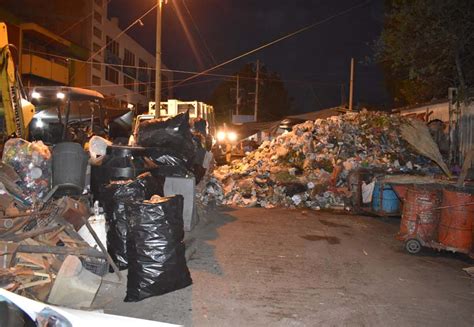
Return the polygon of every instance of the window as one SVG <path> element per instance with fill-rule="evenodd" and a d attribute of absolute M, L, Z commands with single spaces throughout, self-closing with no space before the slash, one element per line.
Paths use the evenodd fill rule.
<path fill-rule="evenodd" d="M 102 47 L 96 43 L 93 43 L 92 46 L 92 50 L 100 56 L 103 53 L 98 51 L 102 48 Z"/>
<path fill-rule="evenodd" d="M 124 67 L 123 71 L 127 74 L 135 78 L 136 78 L 136 69 L 134 68 L 135 64 L 135 56 L 132 52 L 127 49 L 124 49 L 124 54 L 123 65 Z"/>
<path fill-rule="evenodd" d="M 118 57 L 119 55 L 119 46 L 118 42 L 114 41 L 113 40 L 111 37 L 107 36 L 106 39 L 106 44 L 107 44 L 106 48 L 109 52 Z"/>
<path fill-rule="evenodd" d="M 147 70 L 148 66 L 147 64 L 144 60 L 140 59 L 139 60 L 139 68 L 140 66 L 138 73 L 138 80 L 142 82 L 146 83 L 149 81 L 148 68 Z"/>
<path fill-rule="evenodd" d="M 106 80 L 116 84 L 118 84 L 119 80 L 119 72 L 113 68 L 112 68 L 108 66 L 106 68 Z"/>
<path fill-rule="evenodd" d="M 147 85 L 142 83 L 139 83 L 138 85 L 139 89 L 139 93 L 144 96 L 146 97 L 148 96 L 147 91 Z"/>
<path fill-rule="evenodd" d="M 94 12 L 94 19 L 101 24 L 102 24 L 102 16 L 99 12 L 95 11 Z"/>
<path fill-rule="evenodd" d="M 152 94 L 155 94 L 156 92 L 155 77 L 154 70 L 151 72 L 153 72 L 150 77 L 151 77 L 150 86 Z"/>
<path fill-rule="evenodd" d="M 93 61 L 93 65 L 94 69 L 99 70 L 97 71 L 101 71 L 101 69 L 102 67 L 100 62 L 94 59 Z"/>
<path fill-rule="evenodd" d="M 132 52 L 127 49 L 124 49 L 124 65 L 135 66 L 135 56 Z"/>
<path fill-rule="evenodd" d="M 97 38 L 102 39 L 102 33 L 100 29 L 94 26 L 93 29 L 93 33 Z"/>
<path fill-rule="evenodd" d="M 93 75 L 92 78 L 92 84 L 95 85 L 101 85 L 101 78 L 97 76 Z"/>
<path fill-rule="evenodd" d="M 135 83 L 134 79 L 131 78 L 125 75 L 124 76 L 124 87 L 130 90 L 135 91 Z"/>

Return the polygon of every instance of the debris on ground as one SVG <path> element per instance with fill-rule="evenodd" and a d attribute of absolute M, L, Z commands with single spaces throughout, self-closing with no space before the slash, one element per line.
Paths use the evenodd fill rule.
<path fill-rule="evenodd" d="M 164 197 L 164 179 L 168 176 L 166 168 L 175 164 L 187 172 L 192 165 L 185 166 L 180 162 L 162 162 L 159 169 L 142 170 L 140 174 L 128 160 L 121 160 L 124 169 L 131 171 L 121 177 L 115 177 L 112 173 L 104 177 L 107 183 L 102 184 L 99 192 L 92 194 L 88 192 L 89 186 L 82 183 L 74 194 L 70 192 L 58 192 L 71 184 L 55 183 L 55 172 L 61 172 L 65 176 L 85 180 L 86 169 L 77 169 L 69 161 L 87 153 L 79 145 L 77 151 L 61 152 L 61 161 L 70 163 L 65 167 L 57 165 L 56 148 L 78 144 L 65 142 L 56 144 L 53 151 L 41 142 L 30 142 L 20 139 L 11 139 L 6 143 L 0 170 L 0 288 L 43 302 L 74 308 L 86 308 L 91 306 L 104 275 L 110 271 L 116 273 L 120 283 L 121 279 L 120 269 L 129 269 L 127 279 L 128 288 L 126 301 L 138 301 L 151 296 L 164 294 L 187 286 L 192 283 L 184 254 L 183 197 L 179 195 Z M 102 138 L 91 139 L 90 156 L 85 157 L 93 164 L 100 165 L 102 157 L 106 157 L 114 146 Z M 139 151 L 171 158 L 173 150 L 157 147 L 149 148 L 123 147 L 116 149 L 119 153 Z M 164 133 L 160 124 L 149 125 L 147 131 L 151 136 Z M 187 142 L 195 149 L 199 149 L 198 145 L 188 137 Z"/>
<path fill-rule="evenodd" d="M 421 155 L 400 136 L 400 127 L 409 121 L 401 116 L 392 116 L 384 113 L 364 111 L 360 113 L 348 113 L 344 115 L 310 121 L 294 126 L 292 130 L 270 141 L 265 141 L 259 148 L 242 159 L 234 161 L 229 165 L 219 167 L 214 173 L 215 180 L 209 181 L 205 196 L 219 200 L 222 204 L 246 207 L 259 206 L 267 208 L 280 207 L 307 207 L 317 210 L 321 208 L 348 208 L 351 203 L 350 199 L 351 195 L 347 181 L 350 171 L 359 168 L 382 168 L 388 173 L 400 172 L 405 173 L 428 174 L 440 173 L 440 169 L 427 158 Z"/>
<path fill-rule="evenodd" d="M 30 209 L 15 215 L 4 215 L 1 220 L 0 237 L 0 287 L 27 297 L 38 300 L 77 308 L 90 306 L 95 293 L 100 285 L 101 276 L 108 271 L 108 262 L 105 254 L 87 244 L 77 232 L 86 222 L 90 215 L 88 210 L 83 210 L 86 204 L 64 197 L 50 203 L 42 209 Z M 84 290 L 86 297 L 81 291 L 79 286 L 74 290 L 75 296 L 84 300 L 76 303 L 62 300 L 71 299 L 64 292 L 71 293 L 72 289 L 64 289 L 64 285 L 72 286 L 76 283 L 85 283 L 92 280 L 95 287 Z M 55 286 L 57 279 L 63 282 L 63 287 Z M 74 201 L 72 207 L 69 201 Z"/>
<path fill-rule="evenodd" d="M 469 275 L 474 278 L 474 265 L 473 267 L 463 268 L 463 272 L 464 271 Z"/>

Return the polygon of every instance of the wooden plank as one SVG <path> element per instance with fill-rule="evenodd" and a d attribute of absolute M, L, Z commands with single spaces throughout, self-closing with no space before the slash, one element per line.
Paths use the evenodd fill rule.
<path fill-rule="evenodd" d="M 43 258 L 40 254 L 19 253 L 21 252 L 17 253 L 17 258 L 32 263 L 37 266 L 42 268 L 46 270 L 46 266 L 44 263 Z"/>
<path fill-rule="evenodd" d="M 73 248 L 57 246 L 54 247 L 38 245 L 23 245 L 23 244 L 18 247 L 17 253 L 43 253 L 56 254 L 69 255 L 67 254 L 75 255 L 79 255 L 106 259 L 106 255 L 103 253 L 95 249 L 90 247 L 80 248 Z"/>
<path fill-rule="evenodd" d="M 19 288 L 18 286 L 18 290 L 21 290 L 29 288 L 36 286 L 42 285 L 46 284 L 51 283 L 51 279 L 48 278 L 43 280 L 31 282 L 24 284 L 22 284 Z"/>
<path fill-rule="evenodd" d="M 23 233 L 3 238 L 5 239 L 5 240 L 17 242 L 30 238 L 31 238 L 44 234 L 52 232 L 60 228 L 62 226 L 56 225 L 54 226 L 50 226 L 33 230 L 28 232 Z"/>

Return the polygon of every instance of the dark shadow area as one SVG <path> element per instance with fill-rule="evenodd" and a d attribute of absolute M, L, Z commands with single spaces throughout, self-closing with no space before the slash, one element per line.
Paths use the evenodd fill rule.
<path fill-rule="evenodd" d="M 223 274 L 221 267 L 215 255 L 215 246 L 208 242 L 215 240 L 219 237 L 218 229 L 225 225 L 235 222 L 237 219 L 231 215 L 224 213 L 235 211 L 235 209 L 227 207 L 220 207 L 218 208 L 209 209 L 201 214 L 206 216 L 201 218 L 203 222 L 196 227 L 191 233 L 196 240 L 196 251 L 188 261 L 188 265 L 191 270 L 195 270 L 204 271 L 212 274 L 219 275 Z"/>
<path fill-rule="evenodd" d="M 324 225 L 330 227 L 334 227 L 339 228 L 337 227 L 345 228 L 349 228 L 349 226 L 348 225 L 336 223 L 329 221 L 321 219 L 318 221 Z"/>
<path fill-rule="evenodd" d="M 328 236 L 312 235 L 305 235 L 303 236 L 299 236 L 302 238 L 309 241 L 320 241 L 324 240 L 328 242 L 327 243 L 331 245 L 340 244 L 340 239 L 336 237 L 332 236 Z"/>
<path fill-rule="evenodd" d="M 467 254 L 456 252 L 454 253 L 450 251 L 442 251 L 444 250 L 439 251 L 435 249 L 426 247 L 422 247 L 422 250 L 417 254 L 410 254 L 405 251 L 404 248 L 403 242 L 400 242 L 400 247 L 395 252 L 406 254 L 404 255 L 422 258 L 429 258 L 448 259 L 461 261 L 467 264 L 474 264 L 474 259 L 469 257 Z"/>

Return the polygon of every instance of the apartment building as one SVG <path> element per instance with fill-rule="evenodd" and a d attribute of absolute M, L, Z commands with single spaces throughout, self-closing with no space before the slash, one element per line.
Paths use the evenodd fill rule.
<path fill-rule="evenodd" d="M 120 29 L 117 18 L 108 18 L 107 0 L 80 0 L 74 1 L 52 0 L 39 2 L 35 0 L 5 0 L 0 7 L 0 16 L 6 20 L 12 35 L 13 42 L 20 50 L 22 59 L 20 63 L 21 72 L 28 85 L 67 85 L 94 89 L 105 95 L 107 106 L 113 108 L 133 108 L 139 111 L 146 110 L 149 101 L 154 101 L 155 56 L 145 49 L 135 40 Z M 171 87 L 172 73 L 162 72 L 162 99 L 165 100 L 172 96 Z"/>

